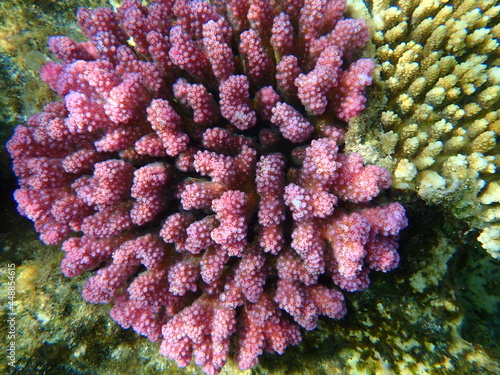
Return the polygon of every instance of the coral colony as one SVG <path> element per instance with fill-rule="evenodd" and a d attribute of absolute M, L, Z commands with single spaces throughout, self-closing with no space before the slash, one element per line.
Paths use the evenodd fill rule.
<path fill-rule="evenodd" d="M 465 219 L 473 229 L 483 230 L 477 239 L 493 257 L 500 259 L 500 173 L 499 169 L 500 99 L 500 4 L 499 0 L 411 1 L 406 0 L 390 7 L 387 1 L 373 1 L 373 40 L 384 86 L 384 100 L 379 101 L 383 110 L 378 117 L 381 131 L 366 148 L 377 149 L 377 163 L 386 167 L 394 174 L 393 187 L 407 192 L 414 191 L 427 202 L 445 206 L 460 219 Z"/>
<path fill-rule="evenodd" d="M 21 187 L 14 193 L 21 214 L 33 220 L 44 244 L 61 244 L 65 254 L 60 267 L 69 278 L 97 268 L 84 287 L 83 298 L 92 303 L 113 303 L 111 315 L 123 328 L 131 328 L 153 341 L 162 340 L 161 353 L 184 367 L 193 359 L 208 374 L 219 373 L 233 344 L 237 363 L 243 370 L 253 367 L 264 350 L 280 353 L 301 340 L 300 328 L 315 329 L 319 314 L 338 319 L 347 312 L 340 289 L 355 292 L 369 287 L 369 270 L 388 271 L 398 266 L 397 240 L 399 231 L 408 224 L 401 204 L 374 205 L 369 202 L 391 184 L 389 172 L 379 166 L 364 166 L 360 154 L 344 155 L 338 148 L 343 136 L 342 124 L 364 109 L 364 87 L 370 84 L 374 61 L 355 57 L 370 37 L 364 21 L 343 17 L 345 4 L 343 0 L 221 1 L 158 1 L 144 7 L 140 1 L 126 0 L 115 12 L 109 8 L 78 9 L 78 23 L 89 41 L 80 43 L 60 35 L 49 40 L 50 49 L 60 61 L 45 64 L 40 77 L 62 97 L 17 128 L 8 146 Z"/>

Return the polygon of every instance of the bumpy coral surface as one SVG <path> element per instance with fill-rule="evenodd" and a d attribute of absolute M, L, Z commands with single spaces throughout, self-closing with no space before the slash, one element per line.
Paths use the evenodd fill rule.
<path fill-rule="evenodd" d="M 498 169 L 500 109 L 500 25 L 500 6 L 497 0 L 474 1 L 470 0 L 409 0 L 399 1 L 379 0 L 373 2 L 374 41 L 382 88 L 386 99 L 376 121 L 383 125 L 377 141 L 371 143 L 369 147 L 375 147 L 380 157 L 377 163 L 386 167 L 393 173 L 393 186 L 404 191 L 415 191 L 429 203 L 448 205 L 459 218 L 467 218 L 473 228 L 484 229 L 478 238 L 493 257 L 500 257 L 500 194 Z"/>
<path fill-rule="evenodd" d="M 398 266 L 397 236 L 407 223 L 403 207 L 397 203 L 376 205 L 369 202 L 392 183 L 388 171 L 378 166 L 364 166 L 360 154 L 345 155 L 338 150 L 343 137 L 342 122 L 358 114 L 364 107 L 364 87 L 370 84 L 374 63 L 368 59 L 355 59 L 369 37 L 365 22 L 343 17 L 345 1 L 159 1 L 146 5 L 130 0 L 114 11 L 108 8 L 78 9 L 78 23 L 89 41 L 78 43 L 64 36 L 50 38 L 49 46 L 60 62 L 48 63 L 40 75 L 61 97 L 16 130 L 8 145 L 20 186 L 15 195 L 20 213 L 33 220 L 43 242 L 62 245 L 65 255 L 60 267 L 69 278 L 88 270 L 96 270 L 84 287 L 83 297 L 91 303 L 112 303 L 111 316 L 124 328 L 130 327 L 154 341 L 162 340 L 161 353 L 185 367 L 193 359 L 208 374 L 217 374 L 224 365 L 234 336 L 236 359 L 242 369 L 252 368 L 263 350 L 280 353 L 301 340 L 300 328 L 315 329 L 319 314 L 338 319 L 347 312 L 341 290 L 360 291 L 368 286 L 370 270 L 386 272 Z"/>

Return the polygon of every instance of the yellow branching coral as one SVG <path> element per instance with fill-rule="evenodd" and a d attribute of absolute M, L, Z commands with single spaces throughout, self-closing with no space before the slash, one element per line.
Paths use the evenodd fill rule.
<path fill-rule="evenodd" d="M 347 147 L 365 154 L 367 159 L 380 164 L 393 171 L 393 186 L 397 189 L 415 191 L 428 202 L 449 205 L 459 217 L 467 217 L 473 227 L 483 229 L 479 239 L 486 250 L 496 257 L 500 257 L 500 174 L 498 170 L 500 143 L 498 137 L 500 127 L 500 5 L 498 0 L 373 0 L 371 9 L 374 47 L 379 71 L 378 88 L 379 104 L 373 106 L 365 118 L 355 119 L 347 138 Z M 379 125 L 379 134 L 369 141 L 363 138 L 362 122 L 370 119 L 375 128 Z"/>

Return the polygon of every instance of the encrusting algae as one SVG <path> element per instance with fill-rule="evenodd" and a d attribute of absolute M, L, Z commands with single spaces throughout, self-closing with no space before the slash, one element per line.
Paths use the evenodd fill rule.
<path fill-rule="evenodd" d="M 472 0 L 402 0 L 398 1 L 374 0 L 371 12 L 372 33 L 378 70 L 374 91 L 379 91 L 379 103 L 368 100 L 368 113 L 352 121 L 347 143 L 348 148 L 359 152 L 371 161 L 388 168 L 393 173 L 393 188 L 405 191 L 414 191 L 428 203 L 448 206 L 458 218 L 465 218 L 473 228 L 483 230 L 477 239 L 494 258 L 500 258 L 500 190 L 498 168 L 499 163 L 497 138 L 500 127 L 499 99 L 500 95 L 500 6 L 497 0 L 476 1 Z M 374 124 L 374 136 L 360 140 L 361 133 Z"/>

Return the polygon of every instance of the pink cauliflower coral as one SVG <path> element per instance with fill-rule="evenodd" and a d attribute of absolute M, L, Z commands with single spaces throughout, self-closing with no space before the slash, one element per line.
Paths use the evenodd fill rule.
<path fill-rule="evenodd" d="M 398 266 L 397 236 L 407 223 L 403 207 L 398 202 L 376 207 L 369 202 L 391 183 L 386 169 L 364 165 L 360 155 L 340 153 L 344 122 L 364 109 L 364 87 L 370 84 L 374 62 L 355 57 L 369 37 L 364 21 L 343 18 L 344 0 L 228 0 L 163 0 L 144 5 L 138 0 L 125 0 L 115 13 L 110 8 L 78 9 L 78 23 L 89 41 L 78 43 L 64 36 L 51 38 L 48 45 L 59 62 L 47 63 L 40 76 L 61 98 L 17 128 L 7 146 L 20 187 L 14 194 L 21 214 L 32 220 L 44 244 L 61 244 L 65 254 L 61 264 L 63 274 L 70 277 L 94 270 L 84 288 L 83 297 L 91 303 L 113 303 L 111 315 L 123 328 L 131 328 L 152 340 L 162 340 L 161 353 L 185 367 L 193 359 L 208 375 L 220 372 L 228 356 L 231 340 L 235 340 L 236 359 L 242 370 L 253 367 L 264 350 L 280 353 L 301 340 L 300 327 L 313 330 L 320 315 L 340 320 L 346 311 L 341 290 L 354 291 L 368 287 L 370 270 L 386 272 Z"/>

